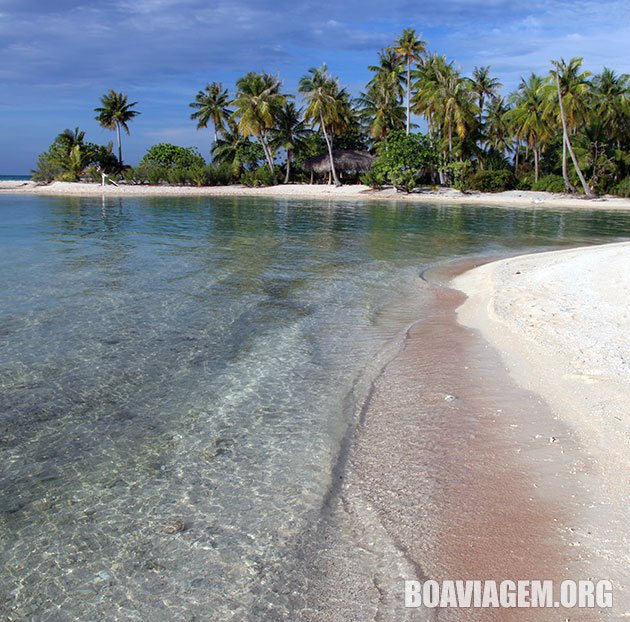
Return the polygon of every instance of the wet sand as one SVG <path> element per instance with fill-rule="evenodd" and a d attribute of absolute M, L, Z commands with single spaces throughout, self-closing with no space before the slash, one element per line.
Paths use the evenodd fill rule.
<path fill-rule="evenodd" d="M 338 489 L 319 539 L 321 547 L 307 561 L 313 581 L 296 616 L 300 620 L 437 620 L 441 621 L 510 620 L 601 620 L 600 612 L 574 609 L 521 610 L 513 609 L 450 609 L 423 611 L 404 608 L 403 589 L 405 579 L 551 579 L 557 581 L 595 577 L 590 566 L 574 543 L 573 526 L 577 509 L 569 501 L 575 494 L 584 500 L 588 495 L 583 485 L 566 475 L 573 469 L 589 470 L 589 463 L 565 451 L 570 446 L 548 442 L 552 436 L 566 437 L 564 425 L 554 419 L 540 396 L 518 387 L 506 371 L 499 355 L 476 331 L 458 324 L 456 310 L 466 296 L 444 285 L 457 272 L 471 266 L 460 265 L 429 274 L 433 306 L 426 318 L 410 326 L 401 349 L 384 367 L 367 396 Z"/>
<path fill-rule="evenodd" d="M 548 481 L 560 482 L 570 494 L 565 504 L 574 517 L 570 525 L 564 526 L 564 534 L 586 565 L 589 577 L 594 575 L 612 580 L 614 588 L 614 616 L 630 617 L 630 554 L 627 515 L 630 504 L 630 431 L 628 417 L 630 398 L 630 242 L 522 256 L 484 266 L 456 278 L 453 284 L 467 293 L 469 298 L 459 311 L 459 318 L 465 325 L 477 328 L 490 343 L 501 352 L 503 366 L 519 385 L 540 395 L 549 406 L 550 416 L 546 419 L 559 427 L 552 435 L 557 456 L 561 455 L 572 465 L 568 470 L 550 456 Z"/>
<path fill-rule="evenodd" d="M 87 183 L 54 182 L 46 185 L 20 181 L 0 182 L 0 194 L 23 193 L 51 196 L 207 196 L 211 197 L 232 196 L 363 201 L 432 202 L 446 204 L 465 204 L 504 207 L 578 208 L 616 210 L 630 210 L 630 199 L 609 196 L 587 199 L 581 196 L 528 191 L 510 191 L 495 193 L 461 192 L 451 188 L 423 188 L 409 194 L 396 192 L 393 188 L 375 190 L 363 185 L 346 185 L 339 187 L 323 184 L 291 184 L 260 188 L 250 188 L 238 185 L 209 187 L 128 185 L 103 187 L 99 184 Z"/>

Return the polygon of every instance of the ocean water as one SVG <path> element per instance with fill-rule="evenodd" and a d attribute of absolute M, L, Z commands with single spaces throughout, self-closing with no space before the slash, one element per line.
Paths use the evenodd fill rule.
<path fill-rule="evenodd" d="M 27 181 L 32 179 L 31 175 L 30 174 L 28 175 L 0 175 L 0 182 L 3 181 Z"/>
<path fill-rule="evenodd" d="M 335 488 L 334 477 L 370 382 L 399 341 L 406 327 L 423 313 L 421 276 L 426 267 L 467 257 L 613 241 L 630 234 L 630 213 L 505 209 L 477 207 L 228 198 L 56 198 L 3 195 L 0 202 L 0 613 L 5 620 L 293 620 L 300 597 L 290 586 L 306 589 L 315 580 L 300 563 L 305 534 L 314 533 Z M 273 613 L 265 618 L 265 603 L 273 603 Z"/>

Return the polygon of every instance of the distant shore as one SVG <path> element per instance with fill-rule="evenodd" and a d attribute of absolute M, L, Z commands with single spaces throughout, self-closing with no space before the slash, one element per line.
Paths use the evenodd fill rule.
<path fill-rule="evenodd" d="M 512 207 L 573 208 L 619 210 L 630 210 L 630 199 L 607 196 L 589 199 L 569 195 L 517 190 L 498 193 L 465 193 L 452 189 L 423 189 L 409 194 L 397 192 L 393 189 L 374 190 L 365 185 L 346 185 L 339 187 L 328 185 L 293 184 L 259 188 L 249 188 L 241 185 L 204 187 L 125 185 L 118 187 L 110 185 L 103 188 L 100 184 L 59 182 L 43 185 L 28 181 L 0 181 L 0 194 L 17 193 L 57 196 L 206 196 L 214 197 L 237 196 L 309 199 L 367 201 L 432 202 L 448 204 L 464 204 Z"/>
<path fill-rule="evenodd" d="M 629 530 L 627 526 L 627 509 L 630 504 L 630 494 L 627 475 L 630 471 L 630 422 L 627 415 L 630 398 L 630 277 L 627 269 L 630 264 L 630 242 L 526 255 L 484 265 L 454 278 L 453 286 L 467 294 L 468 298 L 458 310 L 458 320 L 466 326 L 480 330 L 485 339 L 499 351 L 510 374 L 520 386 L 542 397 L 551 410 L 551 417 L 537 423 L 529 410 L 513 425 L 522 431 L 524 442 L 520 454 L 530 473 L 539 477 L 539 488 L 547 488 L 550 497 L 561 502 L 573 518 L 569 524 L 557 526 L 591 575 L 612 580 L 615 588 L 615 615 L 630 615 L 630 597 L 624 590 L 630 579 Z"/>

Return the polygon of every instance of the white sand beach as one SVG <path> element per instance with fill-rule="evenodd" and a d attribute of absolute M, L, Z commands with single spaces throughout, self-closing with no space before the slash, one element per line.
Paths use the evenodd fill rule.
<path fill-rule="evenodd" d="M 488 342 L 499 350 L 507 369 L 519 385 L 541 396 L 551 409 L 555 425 L 564 431 L 539 438 L 535 425 L 524 415 L 519 424 L 538 452 L 543 450 L 548 470 L 540 474 L 552 495 L 562 490 L 574 520 L 572 525 L 559 526 L 572 546 L 578 547 L 581 559 L 595 576 L 612 579 L 615 587 L 615 618 L 630 616 L 630 561 L 627 513 L 630 502 L 630 287 L 630 242 L 521 256 L 484 265 L 454 279 L 453 285 L 469 296 L 458 312 L 459 323 L 479 330 Z M 573 467 L 567 470 L 555 465 L 561 458 L 565 464 L 568 457 Z"/>
<path fill-rule="evenodd" d="M 39 184 L 21 181 L 0 181 L 0 193 L 26 193 L 56 196 L 235 196 L 338 200 L 389 200 L 405 202 L 433 202 L 445 204 L 465 204 L 510 207 L 573 208 L 619 210 L 630 210 L 630 199 L 607 196 L 590 199 L 562 194 L 518 190 L 495 193 L 461 192 L 454 189 L 421 189 L 409 194 L 392 189 L 374 190 L 364 185 L 345 185 L 338 187 L 322 184 L 292 184 L 258 188 L 250 188 L 238 185 L 205 187 L 128 185 L 103 187 L 95 183 L 54 182 L 50 184 Z"/>

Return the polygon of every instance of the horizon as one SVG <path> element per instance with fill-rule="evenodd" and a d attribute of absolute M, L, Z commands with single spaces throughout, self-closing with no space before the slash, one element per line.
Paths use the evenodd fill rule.
<path fill-rule="evenodd" d="M 378 51 L 391 43 L 404 27 L 414 27 L 426 42 L 429 51 L 444 54 L 468 76 L 474 67 L 488 65 L 503 84 L 503 95 L 515 90 L 520 78 L 532 72 L 547 74 L 551 58 L 582 56 L 585 68 L 595 73 L 607 65 L 619 73 L 630 73 L 630 10 L 624 2 L 530 2 L 524 9 L 505 1 L 452 0 L 414 10 L 408 2 L 396 0 L 388 6 L 386 17 L 377 5 L 353 0 L 340 5 L 305 2 L 276 2 L 273 10 L 259 7 L 253 0 L 223 1 L 209 7 L 199 0 L 118 0 L 103 7 L 87 7 L 74 0 L 60 0 L 52 10 L 43 0 L 4 0 L 0 6 L 0 43 L 6 63 L 0 71 L 4 85 L 0 131 L 0 172 L 4 175 L 28 175 L 37 158 L 63 129 L 81 127 L 89 141 L 104 144 L 115 140 L 114 134 L 99 127 L 94 118 L 100 96 L 112 88 L 126 93 L 142 114 L 130 124 L 131 136 L 123 136 L 125 163 L 136 164 L 149 146 L 161 142 L 197 147 L 207 160 L 212 138 L 211 130 L 196 130 L 188 105 L 208 82 L 219 81 L 232 92 L 235 80 L 248 71 L 267 71 L 281 76 L 284 91 L 295 93 L 298 80 L 310 67 L 325 63 L 355 97 L 371 76 L 367 66 L 376 62 Z"/>

